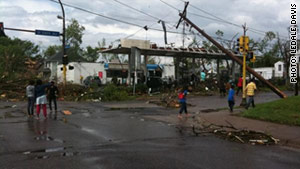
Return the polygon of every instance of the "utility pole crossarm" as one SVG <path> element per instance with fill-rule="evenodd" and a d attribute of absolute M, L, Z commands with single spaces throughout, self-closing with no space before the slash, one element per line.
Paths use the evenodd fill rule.
<path fill-rule="evenodd" d="M 186 18 L 186 17 L 183 12 L 178 15 L 189 24 L 200 33 L 205 37 L 217 47 L 223 52 L 227 55 L 231 57 L 232 59 L 233 60 L 237 62 L 238 64 L 243 65 L 243 62 L 236 56 L 231 52 L 226 49 L 216 41 L 207 34 L 193 23 L 193 22 Z M 285 94 L 268 81 L 265 79 L 259 74 L 252 69 L 250 67 L 246 66 L 247 71 L 252 74 L 261 81 L 265 84 L 274 92 L 279 96 L 282 98 L 286 98 L 288 96 Z"/>
<path fill-rule="evenodd" d="M 189 3 L 190 2 L 185 2 L 185 6 L 183 11 L 182 14 L 182 15 L 186 16 L 186 10 Z M 177 30 L 179 26 L 182 21 L 182 17 L 181 17 L 178 22 L 178 23 L 176 27 Z"/>

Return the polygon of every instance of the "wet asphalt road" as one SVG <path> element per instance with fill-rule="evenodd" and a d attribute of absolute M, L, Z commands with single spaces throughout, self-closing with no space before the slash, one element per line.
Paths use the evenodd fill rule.
<path fill-rule="evenodd" d="M 54 120 L 54 112 L 49 120 L 28 120 L 24 115 L 23 111 L 25 103 L 17 103 L 15 108 L 8 107 L 15 103 L 1 102 L 0 107 L 0 169 L 22 169 L 26 168 L 35 169 L 62 168 L 83 169 L 87 168 L 96 169 L 112 169 L 116 168 L 125 169 L 157 168 L 170 169 L 178 168 L 199 169 L 238 168 L 251 169 L 255 168 L 288 169 L 299 168 L 300 164 L 300 151 L 298 150 L 276 146 L 254 146 L 246 144 L 235 143 L 220 139 L 212 135 L 202 136 L 195 137 L 186 131 L 181 132 L 172 124 L 153 121 L 143 118 L 143 115 L 167 115 L 176 113 L 177 110 L 156 107 L 156 106 L 144 108 L 130 109 L 113 109 L 107 108 L 107 104 L 101 103 L 76 103 L 68 102 L 60 103 L 60 109 L 65 109 L 70 110 L 73 114 L 68 116 L 58 113 L 57 120 Z M 199 99 L 208 103 L 214 102 L 217 104 L 222 105 L 220 98 L 216 97 L 209 97 L 211 98 Z M 263 95 L 261 100 L 276 99 L 274 96 Z M 198 101 L 193 98 L 195 103 Z"/>

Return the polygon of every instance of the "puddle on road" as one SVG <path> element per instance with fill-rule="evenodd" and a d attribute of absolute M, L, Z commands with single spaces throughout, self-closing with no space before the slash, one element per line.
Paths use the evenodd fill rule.
<path fill-rule="evenodd" d="M 45 149 L 41 149 L 32 151 L 27 151 L 22 153 L 22 154 L 27 155 L 37 153 L 50 153 L 62 151 L 68 149 L 66 148 L 71 148 L 71 146 L 69 147 L 58 147 Z"/>
<path fill-rule="evenodd" d="M 41 140 L 50 141 L 54 141 L 60 143 L 65 143 L 65 141 L 63 140 L 54 138 L 50 136 L 44 135 L 40 136 L 38 136 L 34 138 L 34 139 L 38 141 Z"/>
<path fill-rule="evenodd" d="M 85 127 L 83 127 L 80 129 L 89 133 L 96 134 L 98 132 L 96 130 L 87 128 Z"/>

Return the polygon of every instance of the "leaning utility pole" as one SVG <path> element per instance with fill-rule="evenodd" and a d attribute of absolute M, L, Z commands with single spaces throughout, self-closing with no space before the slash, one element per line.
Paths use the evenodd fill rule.
<path fill-rule="evenodd" d="M 186 13 L 187 3 L 183 12 L 178 15 L 181 17 L 179 21 L 180 23 L 182 19 L 184 20 L 195 29 L 205 37 L 217 47 L 228 56 L 232 58 L 231 59 L 237 62 L 238 64 L 243 65 L 243 61 L 242 61 L 236 56 L 233 53 L 226 49 L 216 41 L 207 34 L 193 23 L 193 22 L 186 18 Z M 266 80 L 252 69 L 250 67 L 246 66 L 246 70 L 257 78 L 265 84 L 274 92 L 279 96 L 282 98 L 286 98 L 288 96 L 285 94 L 277 88 L 272 84 Z"/>

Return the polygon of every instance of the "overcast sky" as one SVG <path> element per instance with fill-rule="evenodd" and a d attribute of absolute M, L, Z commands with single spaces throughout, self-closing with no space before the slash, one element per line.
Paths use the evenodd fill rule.
<path fill-rule="evenodd" d="M 293 0 L 190 0 L 191 6 L 188 7 L 188 18 L 213 37 L 218 29 L 224 31 L 224 38 L 231 39 L 236 34 L 242 35 L 243 31 L 242 28 L 221 22 L 197 16 L 195 14 L 211 18 L 214 17 L 203 12 L 203 10 L 226 21 L 239 25 L 246 23 L 252 31 L 246 32 L 250 37 L 259 38 L 263 38 L 262 31 L 272 31 L 277 32 L 284 37 L 288 37 L 287 27 L 289 27 L 290 15 L 290 4 L 297 2 Z M 113 0 L 62 0 L 62 2 L 89 10 L 93 12 L 101 14 L 135 24 L 153 28 L 162 29 L 161 24 L 157 23 L 158 19 L 164 20 L 167 24 L 167 30 L 182 32 L 182 28 L 176 31 L 175 26 L 179 18 L 178 11 L 170 7 L 158 0 L 118 0 L 118 1 L 145 12 L 153 17 L 148 16 L 133 10 Z M 40 29 L 58 31 L 62 31 L 62 20 L 57 19 L 57 15 L 61 15 L 61 8 L 58 4 L 49 0 L 0 0 L 0 22 L 4 22 L 4 27 L 28 29 Z M 104 38 L 109 42 L 135 34 L 130 38 L 136 39 L 149 40 L 162 46 L 164 45 L 163 32 L 150 30 L 146 31 L 138 27 L 121 23 L 75 9 L 69 7 L 65 7 L 67 24 L 71 18 L 77 19 L 85 28 L 83 39 L 83 46 L 91 45 L 96 46 L 98 41 Z M 9 36 L 29 40 L 39 44 L 44 48 L 53 44 L 60 45 L 59 38 L 55 37 L 39 36 L 29 33 L 12 31 L 6 30 L 5 33 Z M 182 45 L 182 35 L 168 33 L 168 43 L 174 43 L 178 46 Z M 164 0 L 164 1 L 181 10 L 185 4 L 180 0 Z M 299 15 L 300 4 L 298 0 L 297 9 L 298 16 L 297 21 L 300 22 Z M 192 38 L 188 36 L 185 39 L 186 43 Z M 259 33 L 254 33 L 253 29 L 259 30 Z"/>

